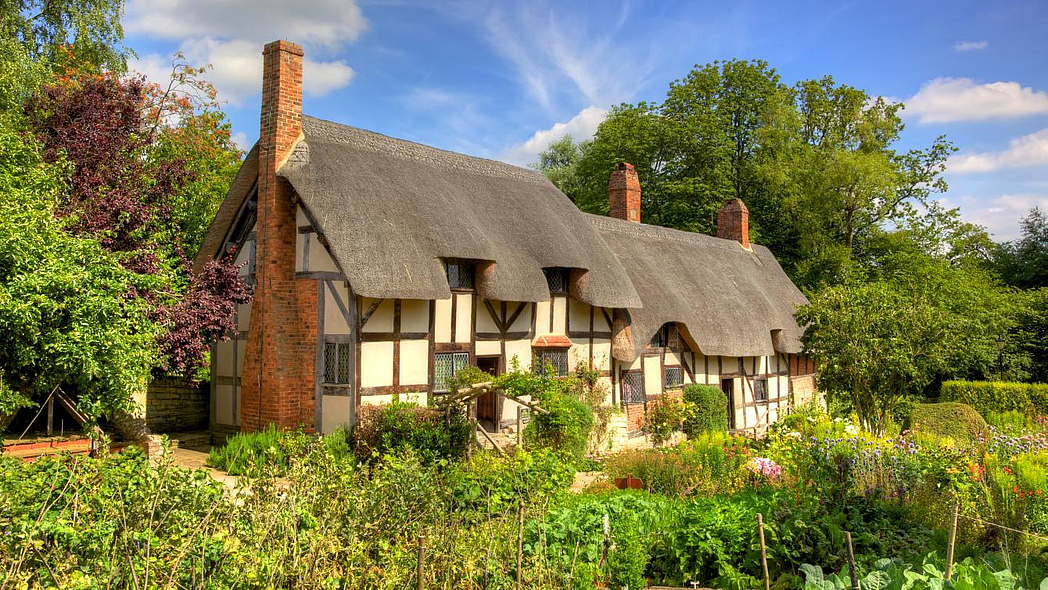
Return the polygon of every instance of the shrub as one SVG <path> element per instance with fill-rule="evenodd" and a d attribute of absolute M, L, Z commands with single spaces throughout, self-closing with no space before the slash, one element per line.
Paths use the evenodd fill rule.
<path fill-rule="evenodd" d="M 942 384 L 939 400 L 963 402 L 971 406 L 983 415 L 995 412 L 1019 411 L 1027 415 L 1041 415 L 1048 414 L 1048 384 L 1014 383 L 1010 382 L 947 381 Z"/>
<path fill-rule="evenodd" d="M 986 430 L 986 422 L 976 410 L 967 404 L 955 402 L 942 402 L 931 404 L 916 404 L 910 416 L 910 428 L 919 433 L 951 438 L 957 445 L 967 446 L 977 440 L 978 436 Z"/>
<path fill-rule="evenodd" d="M 369 461 L 386 454 L 400 454 L 412 448 L 423 462 L 431 462 L 436 459 L 461 457 L 469 444 L 472 428 L 461 411 L 442 412 L 408 403 L 395 402 L 387 405 L 361 406 L 358 415 L 358 421 L 351 433 L 352 445 L 357 458 L 362 461 Z"/>
<path fill-rule="evenodd" d="M 660 445 L 669 439 L 673 432 L 683 427 L 685 421 L 693 415 L 695 406 L 674 396 L 665 395 L 653 402 L 649 402 L 645 420 L 646 426 L 654 444 Z"/>
<path fill-rule="evenodd" d="M 688 464 L 680 453 L 637 449 L 622 452 L 609 457 L 606 462 L 605 471 L 611 479 L 632 476 L 642 480 L 644 488 L 651 492 L 673 496 L 684 496 L 692 490 L 694 480 L 698 474 L 697 466 Z"/>
<path fill-rule="evenodd" d="M 684 389 L 683 398 L 685 402 L 693 405 L 694 413 L 684 422 L 684 432 L 690 437 L 709 431 L 726 431 L 728 427 L 728 401 L 726 395 L 718 388 L 706 385 L 690 385 Z"/>
<path fill-rule="evenodd" d="M 269 425 L 263 431 L 248 433 L 239 433 L 227 439 L 225 446 L 210 448 L 208 463 L 212 466 L 225 471 L 231 475 L 246 475 L 257 477 L 269 472 L 281 476 L 287 469 L 293 456 L 303 454 L 314 438 L 300 431 L 286 432 L 277 430 L 275 426 Z"/>

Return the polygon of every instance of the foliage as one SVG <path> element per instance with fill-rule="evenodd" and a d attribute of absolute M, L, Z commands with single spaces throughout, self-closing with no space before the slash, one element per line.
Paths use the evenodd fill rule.
<path fill-rule="evenodd" d="M 466 460 L 451 467 L 446 475 L 457 509 L 471 511 L 481 514 L 497 514 L 516 509 L 521 499 L 546 497 L 567 487 L 574 479 L 575 470 L 556 453 L 546 450 L 532 451 L 517 450 L 507 459 L 493 453 L 475 452 Z"/>
<path fill-rule="evenodd" d="M 1007 369 L 1012 363 L 1015 356 L 1026 356 L 1029 360 L 1029 380 L 1033 382 L 1048 383 L 1048 288 L 1042 288 L 1015 294 L 1018 300 L 1015 326 L 1009 335 L 1005 350 L 1001 352 L 1000 359 Z"/>
<path fill-rule="evenodd" d="M 106 251 L 95 237 L 69 234 L 66 223 L 52 213 L 66 187 L 63 181 L 64 162 L 46 163 L 37 144 L 20 132 L 16 115 L 0 114 L 0 245 L 0 414 L 41 400 L 62 384 L 74 387 L 80 409 L 92 418 L 131 406 L 131 393 L 141 389 L 156 362 L 154 340 L 158 331 L 147 302 L 127 295 L 156 286 L 148 279 L 126 269 L 123 256 Z"/>
<path fill-rule="evenodd" d="M 940 569 L 942 562 L 935 553 L 930 553 L 919 563 L 916 571 L 912 564 L 886 558 L 876 560 L 869 571 L 859 581 L 860 587 L 903 590 L 950 587 L 969 590 L 1011 590 L 1016 587 L 1017 578 L 1009 569 L 994 570 L 984 563 L 978 563 L 970 558 L 954 563 L 950 581 L 946 580 L 944 568 Z M 846 590 L 852 587 L 850 575 L 846 569 L 839 573 L 824 575 L 822 567 L 805 564 L 801 569 L 806 576 L 804 590 Z"/>
<path fill-rule="evenodd" d="M 751 455 L 747 440 L 740 436 L 732 436 L 720 431 L 701 434 L 672 448 L 660 449 L 655 452 L 643 450 L 627 450 L 608 456 L 605 460 L 605 473 L 612 478 L 631 476 L 642 479 L 645 489 L 653 493 L 681 497 L 695 494 L 710 495 L 717 493 L 733 493 L 744 487 L 746 478 L 743 469 Z"/>
<path fill-rule="evenodd" d="M 308 435 L 300 430 L 292 432 L 277 430 L 272 424 L 262 431 L 250 433 L 238 433 L 227 439 L 224 445 L 210 448 L 208 464 L 235 476 L 244 475 L 259 477 L 269 474 L 282 475 L 286 473 L 293 458 L 308 454 L 313 446 L 319 445 L 328 451 L 336 461 L 344 462 L 351 457 L 351 453 L 346 432 L 340 429 L 323 437 Z"/>
<path fill-rule="evenodd" d="M 976 410 L 967 404 L 955 402 L 943 402 L 931 404 L 917 404 L 910 415 L 909 428 L 915 432 L 925 434 L 931 434 L 941 438 L 948 437 L 960 445 L 969 446 L 986 433 L 986 422 Z"/>
<path fill-rule="evenodd" d="M 664 395 L 657 400 L 648 404 L 645 420 L 645 424 L 653 443 L 657 446 L 667 441 L 675 431 L 679 431 L 694 414 L 696 410 L 695 406 L 675 396 Z"/>
<path fill-rule="evenodd" d="M 0 12 L 0 34 L 4 39 L 16 41 L 28 50 L 35 62 L 68 61 L 80 67 L 96 71 L 104 70 L 121 72 L 125 69 L 128 50 L 122 46 L 123 32 L 120 20 L 123 8 L 122 0 L 18 0 L 4 3 Z"/>
<path fill-rule="evenodd" d="M 1034 207 L 1020 222 L 1022 237 L 1017 241 L 1000 244 L 994 252 L 994 264 L 1002 279 L 1009 284 L 1020 288 L 1031 289 L 1048 287 L 1048 214 L 1040 208 Z"/>
<path fill-rule="evenodd" d="M 364 462 L 374 461 L 387 454 L 397 455 L 410 451 L 417 455 L 423 462 L 462 457 L 471 441 L 472 428 L 461 411 L 449 410 L 445 412 L 422 407 L 409 403 L 395 402 L 391 404 L 371 406 L 361 406 L 358 411 L 358 420 L 352 431 L 352 445 L 357 458 Z"/>
<path fill-rule="evenodd" d="M 946 381 L 941 386 L 940 399 L 965 403 L 973 407 L 981 414 L 987 415 L 991 412 L 1017 411 L 1030 416 L 1048 414 L 1048 384 L 1017 383 L 994 381 Z"/>
<path fill-rule="evenodd" d="M 706 432 L 725 432 L 728 428 L 728 400 L 726 394 L 718 388 L 712 386 L 692 384 L 686 387 L 683 392 L 684 401 L 694 406 L 694 412 L 684 421 L 684 431 L 690 438 Z"/>

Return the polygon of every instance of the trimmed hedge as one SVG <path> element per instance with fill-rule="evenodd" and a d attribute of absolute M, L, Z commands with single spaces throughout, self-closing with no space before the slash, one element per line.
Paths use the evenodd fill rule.
<path fill-rule="evenodd" d="M 358 420 L 351 433 L 353 449 L 358 459 L 367 462 L 386 454 L 400 454 L 409 449 L 414 450 L 424 462 L 442 458 L 455 458 L 463 456 L 470 442 L 472 427 L 461 412 L 443 412 L 407 403 L 395 402 L 387 405 L 364 405 L 359 408 Z"/>
<path fill-rule="evenodd" d="M 695 408 L 695 413 L 684 422 L 683 430 L 689 438 L 707 432 L 715 431 L 724 432 L 728 430 L 728 402 L 726 394 L 715 386 L 693 384 L 686 387 L 683 392 L 683 398 L 685 402 L 692 404 Z"/>
<path fill-rule="evenodd" d="M 987 425 L 983 417 L 973 408 L 967 404 L 956 402 L 939 402 L 941 403 L 918 404 L 914 405 L 910 418 L 910 428 L 919 433 L 951 438 L 954 442 L 960 445 L 969 445 L 977 440 L 978 435 L 986 431 Z"/>
<path fill-rule="evenodd" d="M 946 381 L 941 386 L 940 401 L 956 401 L 965 403 L 973 407 L 982 415 L 987 415 L 992 412 L 1018 411 L 1029 416 L 1040 415 L 1048 415 L 1048 384 L 1038 384 L 1007 382 L 969 381 Z"/>

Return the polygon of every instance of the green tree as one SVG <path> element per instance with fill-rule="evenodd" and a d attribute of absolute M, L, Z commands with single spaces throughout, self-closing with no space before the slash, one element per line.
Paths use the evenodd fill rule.
<path fill-rule="evenodd" d="M 993 252 L 994 262 L 1003 280 L 1019 288 L 1039 288 L 1048 287 L 1048 215 L 1039 208 L 1035 207 L 1020 221 L 1022 236 L 1019 240 L 998 245 Z"/>
<path fill-rule="evenodd" d="M 123 46 L 123 32 L 120 20 L 123 10 L 123 0 L 3 0 L 0 4 L 0 35 L 4 39 L 16 41 L 28 49 L 33 60 L 56 64 L 72 65 L 97 71 L 124 72 L 129 51 Z"/>
<path fill-rule="evenodd" d="M 576 203 L 580 202 L 583 190 L 582 180 L 578 173 L 578 163 L 582 158 L 589 145 L 589 141 L 577 142 L 570 135 L 566 135 L 560 139 L 550 144 L 539 156 L 539 161 L 534 167 L 544 173 L 558 189 Z"/>

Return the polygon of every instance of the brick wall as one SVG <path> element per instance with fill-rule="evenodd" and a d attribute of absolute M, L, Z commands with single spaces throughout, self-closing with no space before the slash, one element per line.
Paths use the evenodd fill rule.
<path fill-rule="evenodd" d="M 624 406 L 626 416 L 627 428 L 628 432 L 633 433 L 643 430 L 645 419 L 645 408 L 644 404 L 636 403 L 638 404 L 628 404 Z"/>
<path fill-rule="evenodd" d="M 739 199 L 733 199 L 724 202 L 718 211 L 717 220 L 717 237 L 737 241 L 744 247 L 749 248 L 748 229 L 748 210 L 743 202 Z"/>
<path fill-rule="evenodd" d="M 300 46 L 283 40 L 266 45 L 264 52 L 263 91 L 260 123 L 258 198 L 256 241 L 256 286 L 242 377 L 241 410 L 241 430 L 254 431 L 271 424 L 290 429 L 302 425 L 311 430 L 315 425 L 315 368 L 318 288 L 315 279 L 295 279 L 295 255 L 297 227 L 293 190 L 287 181 L 277 177 L 276 171 L 290 153 L 301 134 L 302 65 L 303 53 Z"/>
<path fill-rule="evenodd" d="M 209 421 L 209 390 L 206 384 L 191 386 L 178 379 L 158 379 L 150 383 L 144 400 L 146 425 L 154 433 L 160 433 L 207 429 Z"/>
<path fill-rule="evenodd" d="M 641 210 L 641 189 L 638 176 L 633 165 L 626 163 L 620 163 L 610 177 L 608 186 L 609 208 L 609 215 L 616 218 L 639 223 Z"/>

